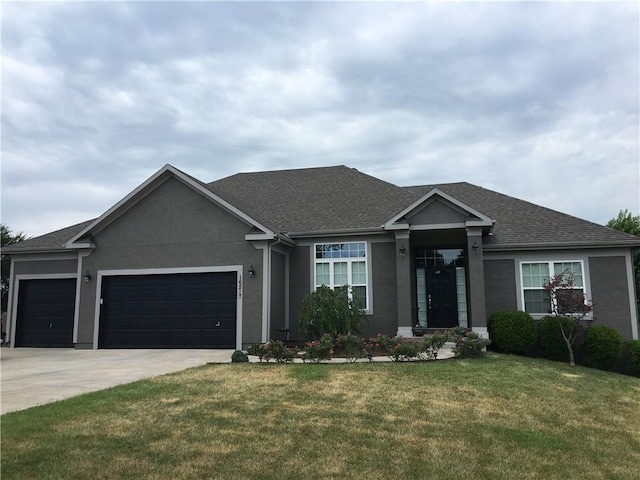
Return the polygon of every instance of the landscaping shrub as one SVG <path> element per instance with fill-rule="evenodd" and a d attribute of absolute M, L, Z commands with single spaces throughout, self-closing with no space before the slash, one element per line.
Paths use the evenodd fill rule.
<path fill-rule="evenodd" d="M 339 335 L 336 340 L 335 345 L 338 352 L 346 358 L 348 362 L 355 362 L 358 358 L 363 358 L 367 355 L 367 351 L 365 349 L 365 343 L 363 339 L 355 335 L 348 335 Z"/>
<path fill-rule="evenodd" d="M 440 349 L 444 346 L 445 343 L 451 340 L 451 335 L 447 332 L 437 332 L 428 336 L 424 336 L 422 343 L 419 347 L 419 351 L 418 356 L 423 360 L 436 360 Z"/>
<path fill-rule="evenodd" d="M 489 319 L 488 326 L 489 335 L 492 341 L 491 345 L 496 351 L 504 353 L 518 354 L 522 355 L 528 353 L 535 346 L 536 338 L 535 324 L 533 318 L 528 313 L 521 311 L 503 311 L 494 313 Z"/>
<path fill-rule="evenodd" d="M 545 358 L 552 360 L 567 362 L 569 361 L 569 354 L 568 349 L 560 328 L 560 322 L 562 322 L 566 330 L 571 329 L 575 323 L 573 319 L 565 317 L 550 316 L 546 316 L 539 321 L 538 326 L 538 342 L 541 354 Z"/>
<path fill-rule="evenodd" d="M 318 363 L 322 360 L 327 360 L 331 359 L 333 352 L 333 338 L 328 334 L 324 334 L 320 339 L 307 342 L 303 347 L 304 351 L 301 356 L 304 362 Z"/>
<path fill-rule="evenodd" d="M 454 355 L 459 358 L 472 358 L 484 356 L 486 353 L 486 348 L 491 342 L 491 340 L 482 338 L 477 334 L 469 330 L 458 328 L 456 328 L 451 331 L 454 338 L 455 345 L 453 349 Z"/>
<path fill-rule="evenodd" d="M 365 348 L 368 354 L 375 356 L 385 355 L 387 356 L 390 354 L 393 342 L 393 338 L 379 332 L 375 337 L 371 337 L 365 344 Z"/>
<path fill-rule="evenodd" d="M 272 359 L 279 363 L 290 362 L 297 356 L 297 349 L 295 348 L 287 347 L 281 340 L 272 340 L 264 344 L 252 344 L 247 350 L 250 355 L 255 355 L 259 357 L 260 362 Z"/>
<path fill-rule="evenodd" d="M 297 320 L 298 332 L 306 340 L 319 340 L 324 334 L 328 334 L 335 338 L 340 335 L 359 333 L 362 320 L 364 316 L 363 311 L 358 307 L 360 303 L 357 298 L 349 298 L 347 287 L 332 289 L 326 286 L 322 285 L 304 299 Z"/>
<path fill-rule="evenodd" d="M 585 361 L 586 365 L 603 370 L 611 370 L 622 354 L 623 341 L 621 335 L 613 328 L 606 326 L 592 326 L 586 329 L 585 342 Z"/>
<path fill-rule="evenodd" d="M 410 359 L 418 356 L 418 346 L 412 341 L 401 337 L 394 338 L 388 355 L 391 360 L 395 362 L 404 361 L 409 361 Z"/>
<path fill-rule="evenodd" d="M 626 343 L 626 351 L 627 357 L 626 368 L 625 370 L 627 374 L 634 376 L 640 377 L 640 340 L 631 340 Z"/>
<path fill-rule="evenodd" d="M 248 362 L 249 360 L 248 355 L 241 351 L 241 350 L 237 350 L 233 352 L 231 359 L 232 363 L 239 363 Z"/>

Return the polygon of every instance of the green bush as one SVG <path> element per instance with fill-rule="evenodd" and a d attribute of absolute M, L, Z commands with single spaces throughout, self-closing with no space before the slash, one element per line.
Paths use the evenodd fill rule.
<path fill-rule="evenodd" d="M 387 335 L 380 333 L 378 333 L 375 337 L 371 337 L 365 344 L 365 348 L 368 355 L 381 356 L 388 356 L 391 351 L 393 343 L 393 339 Z"/>
<path fill-rule="evenodd" d="M 336 340 L 335 345 L 340 354 L 346 358 L 348 362 L 354 362 L 358 359 L 366 356 L 365 343 L 363 339 L 355 335 L 339 335 Z"/>
<path fill-rule="evenodd" d="M 423 360 L 429 361 L 432 360 L 436 360 L 440 349 L 443 348 L 444 344 L 452 339 L 450 332 L 437 332 L 433 334 L 424 336 L 422 343 L 419 347 L 419 357 Z"/>
<path fill-rule="evenodd" d="M 631 340 L 626 343 L 627 358 L 626 367 L 626 373 L 635 376 L 640 377 L 640 340 Z"/>
<path fill-rule="evenodd" d="M 606 326 L 592 326 L 586 329 L 585 342 L 585 361 L 586 365 L 603 370 L 611 370 L 615 364 L 621 357 L 622 353 L 623 341 L 621 336 L 614 328 Z"/>
<path fill-rule="evenodd" d="M 477 334 L 469 330 L 458 327 L 451 330 L 451 335 L 453 336 L 455 344 L 453 351 L 454 355 L 458 358 L 470 358 L 481 357 L 486 354 L 486 347 L 491 343 L 491 339 L 483 339 Z"/>
<path fill-rule="evenodd" d="M 320 339 L 307 342 L 303 347 L 304 351 L 302 354 L 302 358 L 304 362 L 318 363 L 322 360 L 327 360 L 331 359 L 333 352 L 333 340 L 329 334 L 324 334 Z"/>
<path fill-rule="evenodd" d="M 528 313 L 521 311 L 503 311 L 494 313 L 489 319 L 488 326 L 489 335 L 492 341 L 492 346 L 496 351 L 504 353 L 518 354 L 522 355 L 528 353 L 535 346 L 536 338 L 535 324 L 533 318 Z"/>
<path fill-rule="evenodd" d="M 358 307 L 360 303 L 357 298 L 349 298 L 347 286 L 333 289 L 323 285 L 304 298 L 297 320 L 298 332 L 306 340 L 319 340 L 324 334 L 328 334 L 335 338 L 341 335 L 356 333 L 360 333 L 360 325 L 364 316 L 363 311 Z"/>
<path fill-rule="evenodd" d="M 395 362 L 404 361 L 409 361 L 410 359 L 418 356 L 418 347 L 415 343 L 410 340 L 406 339 L 402 337 L 397 337 L 393 339 L 390 351 L 388 355 L 391 360 Z"/>
<path fill-rule="evenodd" d="M 268 362 L 270 359 L 274 359 L 277 363 L 292 362 L 298 353 L 296 348 L 288 347 L 280 340 L 272 340 L 263 344 L 252 344 L 247 350 L 250 355 L 255 355 L 259 357 L 260 363 L 264 360 Z"/>
<path fill-rule="evenodd" d="M 567 362 L 569 361 L 569 354 L 568 349 L 560 328 L 561 321 L 566 331 L 574 327 L 574 320 L 566 317 L 546 316 L 539 321 L 538 326 L 538 342 L 541 353 L 543 357 L 552 360 Z"/>
<path fill-rule="evenodd" d="M 248 362 L 249 360 L 248 356 L 243 352 L 241 350 L 237 350 L 233 352 L 231 359 L 232 363 L 239 363 Z"/>

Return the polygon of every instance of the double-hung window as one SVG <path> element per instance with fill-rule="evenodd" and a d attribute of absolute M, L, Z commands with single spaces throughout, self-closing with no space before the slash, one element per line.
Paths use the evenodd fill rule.
<path fill-rule="evenodd" d="M 572 278 L 573 282 L 571 290 L 578 295 L 566 295 L 563 300 L 562 290 L 558 291 L 557 299 L 558 303 L 558 311 L 562 313 L 573 313 L 577 309 L 571 303 L 570 299 L 585 295 L 584 285 L 583 266 L 582 261 L 566 261 L 556 262 L 551 261 L 547 262 L 521 262 L 521 274 L 523 301 L 525 311 L 532 314 L 548 314 L 552 312 L 551 298 L 543 289 L 549 283 L 550 277 L 564 273 L 565 279 Z"/>
<path fill-rule="evenodd" d="M 369 306 L 369 300 L 367 266 L 367 253 L 366 242 L 351 242 L 347 243 L 328 243 L 315 245 L 315 288 L 325 285 L 333 289 L 344 286 L 349 286 L 349 295 L 358 300 L 363 309 L 367 310 Z"/>

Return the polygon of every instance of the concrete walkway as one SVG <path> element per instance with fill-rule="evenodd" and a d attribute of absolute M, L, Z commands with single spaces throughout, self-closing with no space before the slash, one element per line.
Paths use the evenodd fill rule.
<path fill-rule="evenodd" d="M 154 376 L 178 371 L 212 362 L 219 363 L 230 361 L 233 350 L 202 350 L 190 349 L 158 350 L 154 349 L 138 350 L 83 350 L 48 348 L 2 348 L 0 352 L 1 384 L 0 414 L 16 411 L 86 393 Z"/>

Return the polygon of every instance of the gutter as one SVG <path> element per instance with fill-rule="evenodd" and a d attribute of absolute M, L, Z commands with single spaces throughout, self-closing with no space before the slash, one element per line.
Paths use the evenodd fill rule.
<path fill-rule="evenodd" d="M 588 242 L 558 243 L 535 244 L 531 243 L 493 245 L 487 244 L 483 244 L 483 250 L 496 252 L 509 251 L 547 250 L 566 250 L 579 248 L 582 249 L 600 249 L 623 248 L 637 249 L 640 248 L 640 241 L 632 242 L 598 243 L 596 244 Z"/>

